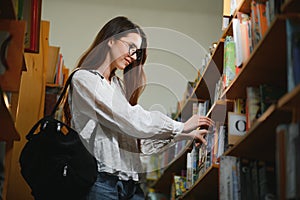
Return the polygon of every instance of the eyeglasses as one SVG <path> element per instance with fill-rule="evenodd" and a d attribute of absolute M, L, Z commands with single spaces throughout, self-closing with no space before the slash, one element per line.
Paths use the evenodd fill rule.
<path fill-rule="evenodd" d="M 138 49 L 134 44 L 131 44 L 125 41 L 118 39 L 118 40 L 122 42 L 128 46 L 128 53 L 131 57 L 132 56 L 136 54 L 136 61 L 140 61 L 142 56 L 142 49 Z"/>

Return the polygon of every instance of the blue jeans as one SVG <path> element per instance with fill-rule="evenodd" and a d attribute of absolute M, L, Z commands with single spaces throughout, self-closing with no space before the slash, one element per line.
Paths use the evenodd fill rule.
<path fill-rule="evenodd" d="M 87 200 L 144 200 L 145 198 L 144 194 L 139 184 L 139 183 L 136 182 L 132 180 L 127 181 L 119 180 L 118 177 L 107 173 L 101 172 L 100 174 L 99 172 L 97 179 L 95 183 L 92 187 L 87 197 Z"/>

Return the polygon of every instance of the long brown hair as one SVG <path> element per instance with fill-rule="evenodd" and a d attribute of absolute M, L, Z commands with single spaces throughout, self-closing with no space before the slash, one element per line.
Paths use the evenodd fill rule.
<path fill-rule="evenodd" d="M 131 105 L 136 105 L 140 96 L 144 89 L 146 81 L 146 78 L 143 67 L 147 57 L 147 39 L 145 34 L 143 30 L 137 25 L 132 22 L 127 18 L 123 16 L 118 16 L 108 21 L 98 33 L 90 47 L 86 50 L 79 60 L 76 68 L 91 69 L 96 69 L 103 63 L 106 56 L 109 51 L 108 41 L 113 38 L 118 39 L 125 36 L 129 33 L 136 33 L 140 35 L 142 39 L 142 43 L 141 47 L 142 51 L 140 61 L 135 61 L 128 65 L 123 72 L 123 79 L 125 95 L 127 99 Z M 66 100 L 64 107 L 64 112 L 67 124 L 69 123 L 71 118 L 68 104 Z M 112 77 L 116 72 L 113 71 L 110 76 Z"/>

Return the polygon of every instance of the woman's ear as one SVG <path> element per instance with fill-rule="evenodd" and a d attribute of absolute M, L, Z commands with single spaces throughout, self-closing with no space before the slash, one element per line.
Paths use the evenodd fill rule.
<path fill-rule="evenodd" d="M 109 47 L 111 48 L 115 42 L 115 40 L 113 39 L 109 39 L 108 44 Z"/>

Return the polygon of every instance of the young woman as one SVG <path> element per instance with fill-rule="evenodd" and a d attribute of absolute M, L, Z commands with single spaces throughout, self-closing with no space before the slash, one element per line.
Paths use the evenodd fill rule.
<path fill-rule="evenodd" d="M 148 111 L 143 109 L 138 103 L 138 99 L 144 88 L 146 79 L 143 69 L 146 58 L 147 39 L 142 29 L 125 17 L 116 17 L 105 24 L 98 34 L 89 49 L 84 53 L 79 62 L 77 67 L 84 70 L 77 71 L 73 77 L 71 87 L 69 94 L 69 104 L 72 127 L 79 132 L 84 141 L 89 145 L 87 146 L 97 160 L 99 173 L 97 181 L 93 186 L 87 198 L 88 200 L 123 199 L 145 199 L 143 192 L 140 187 L 139 182 L 139 174 L 142 170 L 140 159 L 140 139 L 152 141 L 176 138 L 176 135 L 181 135 L 185 134 L 199 142 L 205 142 L 203 136 L 208 133 L 206 129 L 194 130 L 201 126 L 209 127 L 213 124 L 212 120 L 206 117 L 193 116 L 185 123 L 175 121 L 158 111 Z M 122 79 L 117 77 L 115 74 L 116 69 L 124 71 Z"/>

